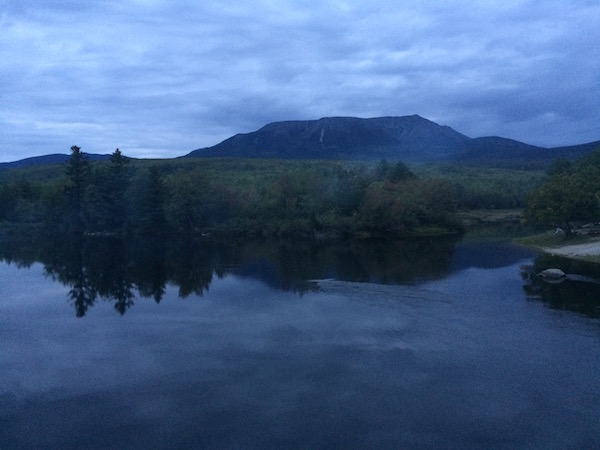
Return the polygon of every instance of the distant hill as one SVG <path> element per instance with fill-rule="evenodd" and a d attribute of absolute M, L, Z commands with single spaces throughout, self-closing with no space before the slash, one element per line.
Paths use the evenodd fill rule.
<path fill-rule="evenodd" d="M 555 159 L 555 156 L 550 155 L 549 149 L 527 144 L 514 140 L 495 136 L 487 137 L 474 138 L 470 140 L 462 147 L 459 150 L 453 159 L 457 162 L 469 165 L 500 167 L 512 166 L 510 167 L 525 167 L 536 166 Z"/>
<path fill-rule="evenodd" d="M 549 148 L 534 146 L 517 141 L 500 137 L 483 137 L 471 139 L 456 157 L 455 161 L 465 164 L 481 166 L 533 168 L 543 166 L 559 157 L 570 159 L 575 159 L 600 148 L 600 141 L 580 145 Z"/>
<path fill-rule="evenodd" d="M 525 168 L 542 167 L 558 157 L 575 159 L 600 147 L 600 141 L 574 146 L 551 148 L 539 147 L 500 137 L 489 137 L 471 138 L 446 126 L 442 126 L 416 115 L 399 117 L 386 117 L 365 119 L 349 117 L 333 117 L 316 120 L 273 122 L 254 132 L 236 135 L 212 147 L 192 151 L 186 157 L 228 157 L 294 159 L 367 160 L 401 160 L 405 162 L 457 162 L 469 165 L 497 167 L 520 167 Z"/>
<path fill-rule="evenodd" d="M 40 165 L 60 164 L 64 163 L 69 159 L 70 155 L 64 154 L 50 154 L 41 156 L 31 157 L 12 162 L 0 163 L 0 169 L 19 168 Z M 90 154 L 84 153 L 90 161 L 106 160 L 110 158 L 110 155 L 96 154 Z"/>

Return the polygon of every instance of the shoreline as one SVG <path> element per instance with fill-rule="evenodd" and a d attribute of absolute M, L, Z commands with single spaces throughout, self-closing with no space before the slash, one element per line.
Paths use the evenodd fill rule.
<path fill-rule="evenodd" d="M 556 247 L 547 247 L 545 246 L 539 247 L 540 250 L 553 256 L 559 256 L 574 259 L 596 262 L 600 262 L 600 240 L 596 240 L 591 242 L 578 244 L 573 244 Z"/>
<path fill-rule="evenodd" d="M 551 232 L 545 233 L 527 237 L 514 239 L 515 244 L 525 246 L 546 254 L 553 256 L 594 263 L 600 263 L 600 237 L 582 236 L 577 236 L 572 239 L 562 237 L 558 237 Z"/>

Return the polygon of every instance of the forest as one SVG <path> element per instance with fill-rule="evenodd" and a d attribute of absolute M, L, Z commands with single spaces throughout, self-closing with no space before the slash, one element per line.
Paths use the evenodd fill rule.
<path fill-rule="evenodd" d="M 574 227 L 589 223 L 600 223 L 600 149 L 585 156 L 574 162 L 561 158 L 554 161 L 546 170 L 547 176 L 539 189 L 534 190 L 528 198 L 524 216 L 531 222 L 543 226 L 554 226 L 559 227 L 569 234 Z"/>
<path fill-rule="evenodd" d="M 477 168 L 448 164 L 432 164 L 409 167 L 402 162 L 381 161 L 376 163 L 329 161 L 297 161 L 209 158 L 205 159 L 185 158 L 162 160 L 138 160 L 128 158 L 117 149 L 107 161 L 90 161 L 80 147 L 73 146 L 66 164 L 0 170 L 0 223 L 23 229 L 25 225 L 51 233 L 75 233 L 91 235 L 153 235 L 157 234 L 256 237 L 287 237 L 330 240 L 353 237 L 388 238 L 461 232 L 463 227 L 455 212 L 476 209 L 525 209 L 527 219 L 542 227 L 565 225 L 575 220 L 597 220 L 600 209 L 600 152 L 593 153 L 579 161 L 557 160 L 544 171 Z"/>

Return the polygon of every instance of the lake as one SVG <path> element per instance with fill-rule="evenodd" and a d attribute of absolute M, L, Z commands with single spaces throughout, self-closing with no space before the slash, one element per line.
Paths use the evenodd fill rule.
<path fill-rule="evenodd" d="M 431 238 L 408 242 L 323 244 L 268 242 L 243 243 L 138 241 L 99 239 L 5 241 L 0 249 L 0 448 L 145 448 L 442 448 L 531 449 L 600 448 L 600 293 L 596 266 L 544 257 L 504 242 L 475 242 Z M 549 284 L 532 275 L 546 267 L 562 267 L 570 276 L 562 284 Z"/>

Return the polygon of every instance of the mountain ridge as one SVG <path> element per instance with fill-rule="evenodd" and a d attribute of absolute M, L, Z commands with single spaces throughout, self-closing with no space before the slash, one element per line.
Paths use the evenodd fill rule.
<path fill-rule="evenodd" d="M 471 138 L 445 125 L 441 125 L 417 115 L 368 118 L 344 117 L 325 117 L 320 119 L 272 122 L 253 132 L 237 134 L 211 147 L 196 149 L 184 157 L 229 157 L 295 159 L 370 160 L 401 160 L 405 162 L 454 162 L 472 165 L 482 165 L 528 167 L 547 164 L 558 157 L 573 159 L 600 147 L 600 141 L 571 146 L 551 147 L 541 147 L 497 136 Z"/>
<path fill-rule="evenodd" d="M 475 166 L 529 168 L 541 168 L 559 157 L 573 160 L 600 148 L 600 140 L 577 145 L 553 147 L 541 147 L 498 136 L 489 136 L 472 138 L 445 125 L 440 125 L 419 115 L 364 118 L 338 116 L 309 120 L 294 120 L 271 122 L 253 132 L 237 134 L 213 146 L 194 150 L 178 158 L 213 157 L 279 159 L 310 159 L 375 161 L 385 159 L 392 161 L 398 160 L 409 163 L 436 162 L 458 163 Z M 15 168 L 37 165 L 64 163 L 70 155 L 57 153 L 25 158 L 17 161 L 0 163 L 0 169 Z M 86 154 L 91 161 L 109 159 L 109 154 Z"/>
<path fill-rule="evenodd" d="M 59 153 L 54 153 L 45 155 L 29 157 L 16 161 L 0 163 L 0 169 L 5 169 L 25 167 L 37 165 L 42 165 L 61 164 L 65 162 L 69 159 L 70 155 Z M 84 153 L 85 156 L 91 161 L 107 160 L 112 155 L 106 154 L 96 154 Z"/>

